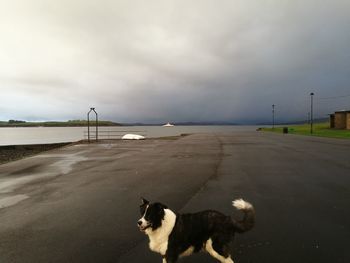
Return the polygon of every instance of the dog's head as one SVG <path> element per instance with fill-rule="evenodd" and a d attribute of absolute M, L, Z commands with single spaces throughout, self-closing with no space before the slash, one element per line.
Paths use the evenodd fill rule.
<path fill-rule="evenodd" d="M 141 200 L 140 211 L 141 217 L 137 223 L 139 228 L 141 232 L 146 232 L 146 230 L 150 229 L 153 231 L 160 227 L 162 225 L 162 221 L 164 218 L 166 206 L 160 203 L 151 203 L 142 197 Z"/>

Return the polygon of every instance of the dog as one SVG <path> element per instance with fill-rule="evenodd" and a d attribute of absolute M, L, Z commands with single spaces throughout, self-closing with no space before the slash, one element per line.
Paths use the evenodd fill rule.
<path fill-rule="evenodd" d="M 235 233 L 242 233 L 252 229 L 255 223 L 255 211 L 252 205 L 242 199 L 237 199 L 231 203 L 237 209 L 243 212 L 244 215 L 242 220 L 236 220 L 217 211 L 212 210 L 208 210 L 195 213 L 180 214 L 172 211 L 165 205 L 157 202 L 151 203 L 145 199 L 141 198 L 140 212 L 141 216 L 137 223 L 140 231 L 145 233 L 149 238 L 149 249 L 162 255 L 163 263 L 175 263 L 180 257 L 187 256 L 202 250 L 206 251 L 213 257 L 223 263 L 233 263 L 229 250 L 229 245 L 233 238 Z"/>

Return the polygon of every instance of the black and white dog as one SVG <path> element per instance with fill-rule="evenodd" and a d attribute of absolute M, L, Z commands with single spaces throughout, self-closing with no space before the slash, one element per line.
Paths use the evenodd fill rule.
<path fill-rule="evenodd" d="M 249 203 L 241 199 L 236 200 L 232 202 L 233 206 L 244 213 L 243 219 L 239 221 L 232 219 L 232 218 L 214 210 L 208 210 L 196 213 L 182 214 L 175 213 L 164 205 L 160 203 L 152 203 L 142 198 L 140 208 L 141 218 L 138 222 L 138 226 L 141 231 L 148 235 L 149 239 L 149 246 L 152 251 L 162 254 L 163 259 L 163 263 L 173 263 L 177 261 L 179 257 L 187 256 L 202 249 L 206 251 L 213 257 L 224 263 L 233 263 L 229 250 L 229 244 L 232 240 L 235 232 L 242 233 L 248 231 L 254 226 L 255 220 L 255 212 L 253 206 Z"/>

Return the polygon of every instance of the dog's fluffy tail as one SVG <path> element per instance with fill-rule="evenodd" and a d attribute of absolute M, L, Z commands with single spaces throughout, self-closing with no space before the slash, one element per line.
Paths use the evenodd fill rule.
<path fill-rule="evenodd" d="M 232 219 L 234 227 L 235 225 L 236 230 L 238 233 L 242 233 L 252 229 L 255 223 L 255 212 L 254 207 L 250 203 L 245 201 L 242 199 L 238 199 L 234 201 L 233 200 L 232 205 L 237 209 L 243 211 L 244 215 L 243 219 L 239 221 Z"/>

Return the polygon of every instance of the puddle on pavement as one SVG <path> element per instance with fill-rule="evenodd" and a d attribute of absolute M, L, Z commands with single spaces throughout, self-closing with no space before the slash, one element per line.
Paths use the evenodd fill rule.
<path fill-rule="evenodd" d="M 28 198 L 29 198 L 29 196 L 20 194 L 20 195 L 9 196 L 2 198 L 0 198 L 0 209 L 15 205 L 16 204 Z"/>
<path fill-rule="evenodd" d="M 14 172 L 7 174 L 11 176 L 6 176 L 0 177 L 0 194 L 6 194 L 6 196 L 0 196 L 0 209 L 7 207 L 12 206 L 30 197 L 24 194 L 9 196 L 9 194 L 13 192 L 20 187 L 30 183 L 35 180 L 42 179 L 64 175 L 69 173 L 73 170 L 73 166 L 78 163 L 90 159 L 81 155 L 86 151 L 82 151 L 77 153 L 71 154 L 42 154 L 31 158 L 58 158 L 57 162 L 47 165 L 32 165 Z"/>

